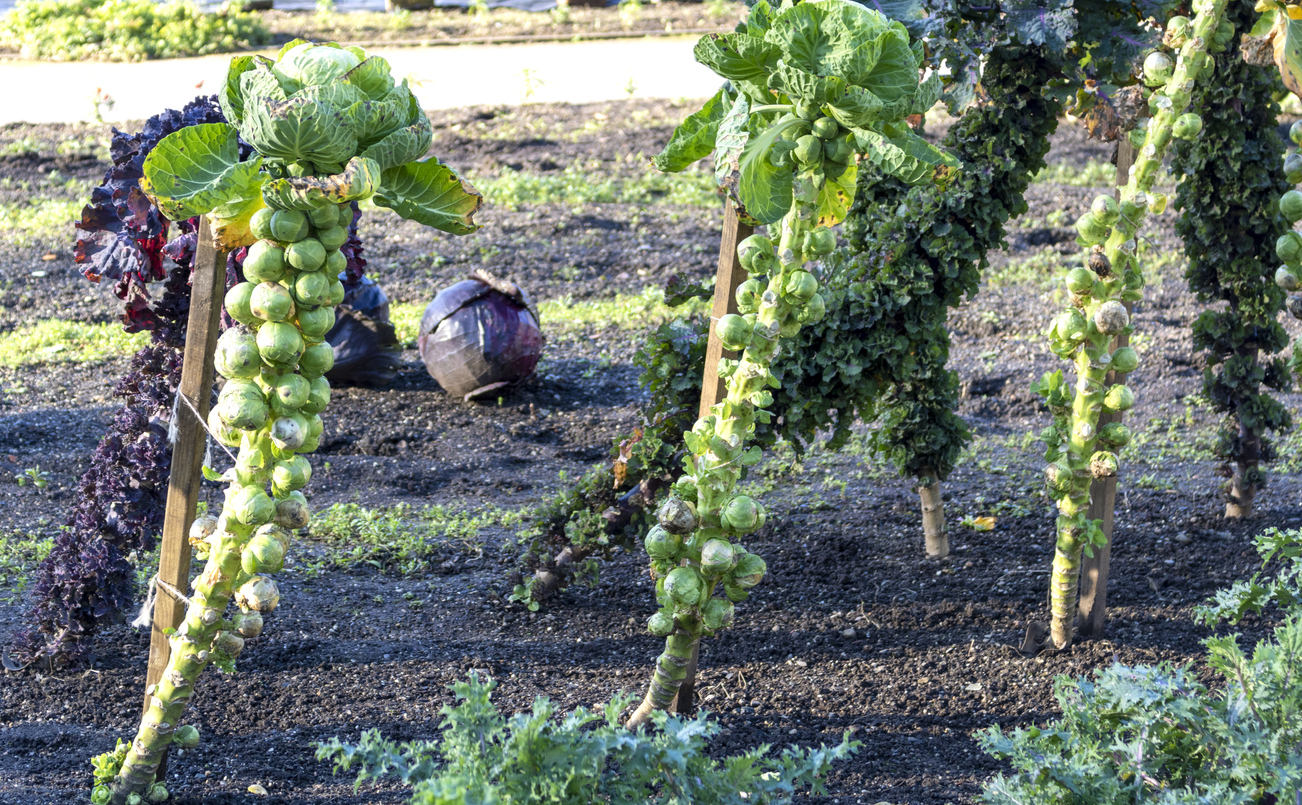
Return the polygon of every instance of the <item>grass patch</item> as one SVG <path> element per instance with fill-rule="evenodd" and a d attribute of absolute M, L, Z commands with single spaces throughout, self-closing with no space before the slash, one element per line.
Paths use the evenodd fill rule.
<path fill-rule="evenodd" d="M 1033 253 L 1026 258 L 1010 260 L 1001 266 L 987 270 L 986 279 L 990 288 L 1028 285 L 1044 289 L 1048 289 L 1063 279 L 1067 264 L 1079 264 L 1079 255 L 1063 256 L 1053 248 L 1049 247 Z"/>
<path fill-rule="evenodd" d="M 568 296 L 542 302 L 537 305 L 544 331 L 551 337 L 585 334 L 595 329 L 613 328 L 625 331 L 641 331 L 681 316 L 703 314 L 711 308 L 708 300 L 694 300 L 677 308 L 671 308 L 664 303 L 663 289 L 649 285 L 636 295 L 618 294 L 613 298 L 577 301 Z M 395 303 L 390 306 L 390 316 L 401 344 L 413 345 L 418 335 L 420 320 L 426 306 L 414 303 Z"/>
<path fill-rule="evenodd" d="M 20 0 L 15 9 L 0 17 L 0 46 L 19 51 L 25 58 L 58 61 L 106 60 L 127 62 L 223 53 L 269 43 L 271 33 L 256 14 L 233 11 L 206 13 L 190 0 L 169 0 L 160 4 L 149 0 Z"/>
<path fill-rule="evenodd" d="M 1034 178 L 1034 183 L 1050 183 L 1080 187 L 1110 187 L 1115 184 L 1117 168 L 1106 161 L 1090 160 L 1081 165 L 1057 163 L 1044 167 Z"/>
<path fill-rule="evenodd" d="M 37 243 L 55 240 L 66 240 L 72 237 L 73 222 L 79 218 L 82 209 L 86 203 L 84 199 L 73 199 L 37 198 L 28 203 L 16 204 L 0 204 L 0 243 L 19 248 L 31 247 Z"/>
<path fill-rule="evenodd" d="M 424 570 L 435 560 L 457 554 L 481 554 L 484 546 L 483 531 L 489 528 L 509 528 L 519 523 L 521 518 L 517 512 L 491 507 L 477 511 L 455 511 L 438 504 L 417 509 L 407 504 L 369 509 L 356 503 L 333 504 L 329 509 L 313 514 L 309 532 L 303 539 L 318 550 L 299 553 L 296 562 L 311 577 L 326 569 L 345 569 L 369 566 L 384 572 L 407 575 Z"/>
<path fill-rule="evenodd" d="M 0 366 L 13 367 L 37 363 L 60 362 L 86 362 L 133 354 L 148 343 L 148 333 L 126 333 L 120 324 L 93 324 L 60 320 L 46 320 L 0 335 Z"/>
<path fill-rule="evenodd" d="M 649 204 L 667 204 L 679 206 L 715 207 L 720 203 L 716 180 L 709 173 L 693 170 L 670 174 L 648 169 L 639 176 L 615 178 L 608 172 L 592 172 L 571 164 L 563 172 L 531 173 L 509 170 L 487 178 L 476 178 L 474 184 L 489 205 L 515 210 L 525 207 L 552 204 L 580 207 L 596 203 Z"/>
<path fill-rule="evenodd" d="M 15 531 L 8 533 L 0 533 L 0 588 L 7 589 L 8 597 L 0 597 L 0 602 L 13 603 L 20 598 L 30 581 L 29 574 L 49 553 L 53 544 L 53 538 L 49 537 L 42 538 L 28 533 Z"/>

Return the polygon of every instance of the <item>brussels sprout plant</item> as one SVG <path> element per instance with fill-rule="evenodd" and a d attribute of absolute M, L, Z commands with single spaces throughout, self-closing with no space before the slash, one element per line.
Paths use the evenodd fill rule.
<path fill-rule="evenodd" d="M 1274 279 L 1277 286 L 1287 293 L 1292 294 L 1302 290 L 1302 236 L 1291 229 L 1278 239 L 1276 246 L 1276 255 L 1283 263 L 1276 271 Z M 1290 188 L 1279 200 L 1279 210 L 1291 227 L 1302 220 L 1302 192 Z M 1296 151 L 1284 161 L 1285 180 L 1291 185 L 1302 184 L 1302 159 Z M 1288 368 L 1302 378 L 1302 343 L 1295 343 L 1293 355 Z M 1286 306 L 1293 318 L 1302 319 L 1302 295 L 1289 295 Z M 1291 125 L 1288 136 L 1295 145 L 1302 146 L 1302 120 Z"/>
<path fill-rule="evenodd" d="M 806 265 L 836 248 L 831 226 L 843 220 L 854 194 L 859 161 L 916 183 L 951 172 L 958 163 L 911 133 L 902 118 L 928 110 L 940 94 L 938 77 L 919 84 L 920 52 L 912 48 L 905 27 L 859 5 L 841 0 L 818 0 L 773 8 L 761 0 L 734 34 L 704 36 L 695 57 L 731 83 L 679 127 L 655 164 L 663 170 L 681 170 L 714 150 L 718 175 L 728 184 L 734 179 L 739 210 L 760 223 L 774 225 L 779 242 L 758 234 L 739 243 L 737 257 L 751 276 L 736 290 L 740 313 L 723 316 L 714 327 L 725 348 L 741 352 L 741 358 L 721 360 L 718 373 L 726 382 L 728 396 L 684 434 L 686 470 L 657 514 L 659 522 L 645 537 L 660 608 L 649 620 L 648 630 L 667 639 L 645 698 L 628 723 L 634 727 L 674 702 L 698 640 L 731 624 L 735 606 L 764 578 L 765 562 L 733 541 L 758 530 L 766 522 L 763 505 L 735 489 L 744 469 L 760 461 L 760 448 L 746 445 L 758 423 L 770 422 L 771 390 L 780 386 L 770 369 L 784 342 L 825 312 L 818 280 Z"/>
<path fill-rule="evenodd" d="M 220 516 L 196 519 L 189 538 L 207 567 L 193 583 L 184 623 L 170 636 L 171 657 L 159 683 L 148 690 L 150 704 L 130 749 L 101 756 L 96 763 L 95 803 L 131 803 L 166 799 L 166 791 L 154 777 L 165 749 L 176 739 L 189 744 L 194 737 L 177 729 L 199 675 L 211 661 L 227 669 L 278 604 L 280 592 L 271 576 L 281 570 L 292 531 L 308 524 L 304 489 L 312 473 L 305 455 L 317 449 L 331 388 L 323 376 L 333 365 L 333 348 L 323 340 L 344 292 L 338 277 L 347 262 L 339 250 L 347 240 L 353 202 L 371 198 L 407 218 L 456 234 L 473 231 L 481 197 L 438 160 L 419 161 L 433 140 L 428 121 L 405 82 L 395 84 L 386 61 L 361 49 L 296 41 L 286 45 L 275 60 L 246 55 L 233 59 L 220 99 L 227 122 L 190 126 L 163 138 L 144 162 L 143 189 L 173 219 L 208 214 L 219 248 L 249 247 L 243 266 L 245 280 L 226 293 L 225 310 L 236 324 L 219 339 L 214 365 L 226 380 L 207 427 L 218 441 L 239 451 Z M 254 148 L 252 159 L 239 161 L 240 140 Z M 232 599 L 239 613 L 226 615 Z"/>
<path fill-rule="evenodd" d="M 1074 363 L 1078 380 L 1073 390 L 1060 371 L 1047 374 L 1033 388 L 1046 399 L 1055 421 L 1041 436 L 1047 446 L 1047 486 L 1058 505 L 1056 549 L 1051 580 L 1051 637 L 1056 648 L 1066 648 L 1072 641 L 1082 551 L 1104 540 L 1099 522 L 1088 520 L 1091 480 L 1117 474 L 1117 451 L 1130 441 L 1129 429 L 1117 422 L 1099 428 L 1100 413 L 1126 411 L 1134 405 L 1134 394 L 1125 384 L 1106 385 L 1108 370 L 1129 374 L 1139 364 L 1135 351 L 1127 346 L 1111 350 L 1113 338 L 1133 331 L 1127 304 L 1141 299 L 1145 280 L 1136 256 L 1137 233 L 1148 211 L 1163 212 L 1168 198 L 1151 190 L 1165 153 L 1175 134 L 1196 137 L 1202 125 L 1197 115 L 1185 112 L 1196 80 L 1208 72 L 1212 62 L 1209 52 L 1224 48 L 1234 30 L 1222 36 L 1222 18 L 1227 0 L 1197 0 L 1195 18 L 1174 17 L 1169 21 L 1164 43 L 1178 53 L 1174 63 L 1166 53 L 1154 53 L 1144 62 L 1144 82 L 1154 89 L 1148 101 L 1152 116 L 1142 129 L 1142 143 L 1119 202 L 1111 196 L 1099 196 L 1077 222 L 1078 242 L 1087 249 L 1083 266 L 1071 270 L 1065 279 L 1070 304 L 1053 322 L 1047 334 L 1052 352 Z"/>

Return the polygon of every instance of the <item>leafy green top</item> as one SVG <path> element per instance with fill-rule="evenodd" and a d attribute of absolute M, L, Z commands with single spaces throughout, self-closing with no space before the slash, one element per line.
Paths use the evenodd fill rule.
<path fill-rule="evenodd" d="M 247 220 L 261 207 L 306 210 L 375 196 L 376 202 L 421 223 L 458 234 L 475 231 L 474 214 L 482 200 L 472 187 L 436 159 L 418 162 L 433 142 L 430 124 L 406 82 L 394 83 L 388 62 L 359 48 L 294 40 L 283 47 L 275 60 L 258 55 L 233 58 L 219 98 L 228 123 L 186 128 L 163 139 L 146 160 L 142 187 L 170 217 L 211 214 L 219 244 L 228 249 L 253 243 Z M 252 160 L 239 162 L 238 139 L 254 147 Z"/>

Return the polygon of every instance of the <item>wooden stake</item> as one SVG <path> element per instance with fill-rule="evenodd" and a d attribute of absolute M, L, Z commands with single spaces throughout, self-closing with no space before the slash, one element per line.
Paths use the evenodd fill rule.
<path fill-rule="evenodd" d="M 1106 598 L 1113 530 L 1117 477 L 1094 480 L 1091 485 L 1089 520 L 1101 520 L 1106 543 L 1093 548 L 1093 557 L 1083 557 L 1081 569 L 1078 635 L 1083 638 L 1099 639 L 1103 637 L 1106 618 Z M 1134 161 L 1136 151 L 1127 138 L 1123 138 L 1118 143 L 1116 182 L 1118 195 L 1129 178 L 1129 170 Z M 1100 414 L 1098 427 L 1122 420 L 1122 413 Z M 1109 371 L 1106 378 L 1107 385 L 1125 382 L 1125 374 Z M 1128 345 L 1128 336 L 1123 334 L 1112 342 L 1111 350 Z M 1133 313 L 1133 304 L 1128 302 L 1125 307 Z"/>
<path fill-rule="evenodd" d="M 207 415 L 214 378 L 214 357 L 226 280 L 226 254 L 215 249 L 206 215 L 201 220 L 191 278 L 191 293 L 182 372 L 178 394 L 183 395 L 203 417 Z M 202 478 L 201 471 L 206 443 L 206 431 L 188 405 L 182 400 L 176 407 L 176 441 L 173 446 L 167 499 L 161 544 L 158 578 L 183 592 L 188 591 L 191 554 L 187 533 L 195 517 Z M 158 683 L 170 658 L 170 647 L 164 629 L 176 629 L 182 622 L 187 608 L 160 587 L 154 608 L 146 686 Z M 159 768 L 158 780 L 164 780 L 166 769 L 166 754 Z M 150 697 L 146 693 L 144 706 L 147 711 Z"/>
<path fill-rule="evenodd" d="M 727 314 L 739 312 L 735 296 L 735 289 L 748 278 L 748 272 L 741 266 L 737 253 L 737 244 L 753 233 L 753 227 L 741 222 L 730 199 L 724 203 L 725 210 L 716 277 L 711 323 L 704 370 L 699 410 L 699 417 L 709 416 L 711 407 L 726 396 L 725 381 L 718 376 L 718 364 L 721 358 L 737 358 L 737 353 L 725 350 L 715 331 L 718 319 Z M 674 712 L 683 715 L 692 715 L 694 711 L 694 691 L 700 640 L 694 646 L 686 676 L 675 699 Z"/>

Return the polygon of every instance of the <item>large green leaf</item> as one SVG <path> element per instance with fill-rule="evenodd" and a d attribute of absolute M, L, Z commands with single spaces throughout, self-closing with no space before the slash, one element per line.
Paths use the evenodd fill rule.
<path fill-rule="evenodd" d="M 762 38 L 771 26 L 771 21 L 774 15 L 774 10 L 767 0 L 758 0 L 750 8 L 745 24 L 746 32 L 752 36 Z"/>
<path fill-rule="evenodd" d="M 845 219 L 856 192 L 857 164 L 851 160 L 838 175 L 828 174 L 819 194 L 817 206 L 818 224 L 824 226 L 833 226 Z"/>
<path fill-rule="evenodd" d="M 219 104 L 226 119 L 231 124 L 238 125 L 243 116 L 244 107 L 241 86 L 241 78 L 242 74 L 255 68 L 254 56 L 235 56 L 231 61 L 225 81 L 219 92 Z"/>
<path fill-rule="evenodd" d="M 939 75 L 936 71 L 932 71 L 926 80 L 919 83 L 916 91 L 910 101 L 909 114 L 924 114 L 928 111 L 939 101 L 943 91 L 943 85 Z"/>
<path fill-rule="evenodd" d="M 862 85 L 879 61 L 883 34 L 889 24 L 883 16 L 856 3 L 839 0 L 821 0 L 817 2 L 803 2 L 781 13 L 774 20 L 764 39 L 780 48 L 785 62 L 814 75 L 835 75 L 852 84 Z"/>
<path fill-rule="evenodd" d="M 392 88 L 385 96 L 378 100 L 366 100 L 357 108 L 350 112 L 356 121 L 359 143 L 360 147 L 365 148 L 379 141 L 393 132 L 406 126 L 419 123 L 423 118 L 428 126 L 428 120 L 420 109 L 404 80 L 401 84 Z"/>
<path fill-rule="evenodd" d="M 227 123 L 192 125 L 164 137 L 146 157 L 141 187 L 168 217 L 176 220 L 212 213 L 218 240 L 227 249 L 250 242 L 248 232 L 248 218 L 263 205 L 261 191 L 264 178 L 260 172 L 261 157 L 240 163 L 237 130 Z"/>
<path fill-rule="evenodd" d="M 735 192 L 740 173 L 740 157 L 750 136 L 750 100 L 744 95 L 738 95 L 718 125 L 715 141 L 715 176 L 718 184 Z"/>
<path fill-rule="evenodd" d="M 362 156 L 377 161 L 382 171 L 420 159 L 429 149 L 432 142 L 432 130 L 427 118 L 422 114 L 418 123 L 393 131 L 378 142 L 368 147 L 362 152 Z"/>
<path fill-rule="evenodd" d="M 796 118 L 788 118 L 778 122 L 762 133 L 748 141 L 740 157 L 740 180 L 738 188 L 738 195 L 748 214 L 761 223 L 770 224 L 779 221 L 791 208 L 793 202 L 792 171 L 790 165 L 774 166 L 770 160 L 769 155 L 775 142 L 786 130 L 806 122 Z"/>
<path fill-rule="evenodd" d="M 358 66 L 344 75 L 343 80 L 357 87 L 372 100 L 377 100 L 385 97 L 395 86 L 389 63 L 383 58 L 376 56 L 369 56 Z"/>
<path fill-rule="evenodd" d="M 846 89 L 846 81 L 838 76 L 818 76 L 790 65 L 783 63 L 777 66 L 769 78 L 769 87 L 789 97 L 794 101 L 802 101 L 820 106 L 834 104 L 840 100 Z"/>
<path fill-rule="evenodd" d="M 381 180 L 382 170 L 375 160 L 364 157 L 353 157 L 341 173 L 322 177 L 311 176 L 282 178 L 270 181 L 263 190 L 263 197 L 269 207 L 285 210 L 314 210 L 328 205 L 369 198 L 376 192 Z"/>
<path fill-rule="evenodd" d="M 852 132 L 859 150 L 883 172 L 896 177 L 910 184 L 918 184 L 937 177 L 939 169 L 957 170 L 962 166 L 959 160 L 906 129 L 891 132 L 891 137 L 872 130 L 857 129 Z"/>
<path fill-rule="evenodd" d="M 879 38 L 880 55 L 868 76 L 862 80 L 852 82 L 869 90 L 886 102 L 896 101 L 913 94 L 918 85 L 919 59 L 911 47 L 907 31 L 901 23 L 892 22 L 889 29 Z"/>
<path fill-rule="evenodd" d="M 264 156 L 290 162 L 307 161 L 323 163 L 342 163 L 356 154 L 358 142 L 349 108 L 341 109 L 318 103 L 307 96 L 281 101 L 263 101 L 248 104 L 240 131 L 251 145 Z"/>
<path fill-rule="evenodd" d="M 764 84 L 781 54 L 777 48 L 762 39 L 742 33 L 708 34 L 700 39 L 694 49 L 695 59 L 726 79 L 740 81 L 752 81 Z"/>
<path fill-rule="evenodd" d="M 1274 19 L 1273 30 L 1274 59 L 1286 88 L 1295 93 L 1302 93 L 1302 19 L 1294 19 L 1294 13 L 1302 17 L 1302 8 L 1291 4 L 1277 13 Z"/>
<path fill-rule="evenodd" d="M 254 57 L 251 66 L 238 76 L 238 81 L 241 111 L 239 122 L 242 123 L 250 107 L 268 101 L 284 101 L 290 97 L 282 85 L 280 79 L 268 66 L 269 62 L 265 58 Z"/>
<path fill-rule="evenodd" d="M 480 228 L 472 218 L 482 203 L 482 196 L 450 168 L 434 159 L 424 161 L 410 163 L 384 171 L 380 189 L 374 197 L 375 205 L 391 208 L 403 217 L 454 234 L 468 234 Z"/>
<path fill-rule="evenodd" d="M 727 88 L 721 88 L 702 108 L 685 119 L 674 131 L 664 150 L 651 160 L 657 169 L 666 172 L 679 172 L 710 154 L 714 149 L 720 123 L 732 101 Z"/>
<path fill-rule="evenodd" d="M 869 128 L 882 119 L 882 114 L 885 107 L 881 99 L 870 91 L 863 88 L 851 85 L 846 87 L 842 95 L 835 104 L 830 104 L 827 109 L 829 115 L 848 128 Z"/>

